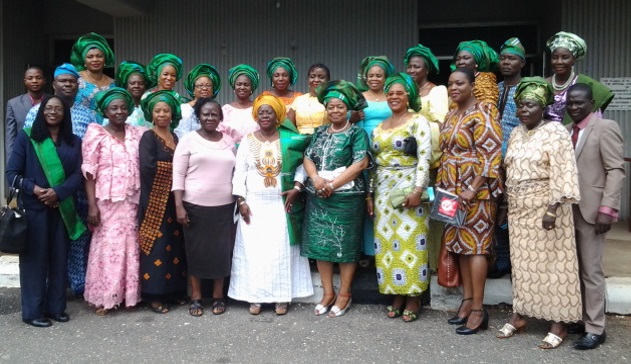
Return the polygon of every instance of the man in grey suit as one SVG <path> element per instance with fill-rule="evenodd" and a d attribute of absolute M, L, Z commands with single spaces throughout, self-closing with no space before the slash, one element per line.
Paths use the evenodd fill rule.
<path fill-rule="evenodd" d="M 610 230 L 611 224 L 617 220 L 621 199 L 621 189 L 625 176 L 623 152 L 623 139 L 619 126 L 615 121 L 600 118 L 593 110 L 595 103 L 590 85 L 578 83 L 569 88 L 567 94 L 566 109 L 573 122 L 568 126 L 575 149 L 581 198 L 579 204 L 573 206 L 583 302 L 583 311 L 584 335 L 574 343 L 574 348 L 581 350 L 595 349 L 606 340 L 605 324 L 605 279 L 602 263 L 603 248 L 606 232 Z"/>
<path fill-rule="evenodd" d="M 7 103 L 7 108 L 5 120 L 5 156 L 7 161 L 10 156 L 13 144 L 17 136 L 18 131 L 23 129 L 27 114 L 32 107 L 40 103 L 45 96 L 47 96 L 44 92 L 44 88 L 46 81 L 43 70 L 35 66 L 31 66 L 25 71 L 24 78 L 24 84 L 28 93 L 10 99 Z"/>

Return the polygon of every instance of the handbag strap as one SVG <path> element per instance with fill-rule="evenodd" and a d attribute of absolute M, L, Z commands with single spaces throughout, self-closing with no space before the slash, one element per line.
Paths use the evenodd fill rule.
<path fill-rule="evenodd" d="M 22 187 L 23 179 L 18 175 L 16 175 L 13 180 L 9 189 L 9 194 L 6 201 L 7 201 L 7 205 L 8 207 L 15 197 L 17 200 L 17 204 L 18 208 L 23 209 L 23 205 L 21 196 L 22 194 Z M 18 187 L 15 186 L 16 180 L 20 177 Z"/>

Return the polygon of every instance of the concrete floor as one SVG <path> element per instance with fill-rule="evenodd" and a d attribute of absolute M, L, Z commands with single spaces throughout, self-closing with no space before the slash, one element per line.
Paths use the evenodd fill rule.
<path fill-rule="evenodd" d="M 603 261 L 604 270 L 607 277 L 631 277 L 631 234 L 628 230 L 627 222 L 625 221 L 614 225 L 607 235 L 604 252 Z"/>

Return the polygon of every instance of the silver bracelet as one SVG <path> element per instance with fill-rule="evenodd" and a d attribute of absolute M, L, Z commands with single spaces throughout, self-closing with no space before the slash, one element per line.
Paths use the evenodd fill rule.
<path fill-rule="evenodd" d="M 467 188 L 469 190 L 477 194 L 477 190 L 472 187 L 472 185 L 468 185 Z"/>
<path fill-rule="evenodd" d="M 296 185 L 294 185 L 293 189 L 299 190 L 297 191 L 300 192 L 302 191 L 302 189 L 300 186 Z"/>

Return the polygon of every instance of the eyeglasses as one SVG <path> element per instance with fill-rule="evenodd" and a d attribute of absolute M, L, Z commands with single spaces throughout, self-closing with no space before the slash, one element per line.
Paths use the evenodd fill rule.
<path fill-rule="evenodd" d="M 386 95 L 386 97 L 395 97 L 393 96 L 401 97 L 405 95 L 410 95 L 406 92 L 401 91 L 397 92 L 388 92 Z"/>
<path fill-rule="evenodd" d="M 195 88 L 200 89 L 212 89 L 213 87 L 213 85 L 211 84 L 206 84 L 202 85 L 194 85 Z"/>
<path fill-rule="evenodd" d="M 53 111 L 57 113 L 60 113 L 64 111 L 63 107 L 59 107 L 47 106 L 44 109 L 44 111 L 48 112 L 52 112 Z"/>

